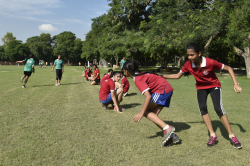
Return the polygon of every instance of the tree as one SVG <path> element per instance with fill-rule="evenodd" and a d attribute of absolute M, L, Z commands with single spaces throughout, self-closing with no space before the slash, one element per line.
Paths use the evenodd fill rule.
<path fill-rule="evenodd" d="M 64 59 L 68 61 L 68 65 L 70 60 L 71 62 L 74 58 L 74 53 L 75 41 L 76 37 L 74 33 L 67 31 L 65 31 L 61 33 L 60 34 L 55 36 L 56 42 L 56 48 L 54 50 L 54 55 L 56 56 L 60 54 L 62 57 Z"/>
<path fill-rule="evenodd" d="M 16 40 L 16 37 L 13 36 L 12 32 L 7 32 L 6 34 L 2 39 L 3 42 L 6 50 L 8 42 L 15 40 Z"/>
<path fill-rule="evenodd" d="M 0 60 L 6 60 L 4 49 L 4 45 L 0 46 Z"/>
<path fill-rule="evenodd" d="M 7 43 L 7 48 L 5 50 L 5 56 L 7 60 L 14 61 L 19 60 L 17 59 L 21 58 L 20 54 L 19 53 L 19 49 L 17 48 L 20 48 L 22 44 L 22 41 L 18 40 L 12 40 Z"/>

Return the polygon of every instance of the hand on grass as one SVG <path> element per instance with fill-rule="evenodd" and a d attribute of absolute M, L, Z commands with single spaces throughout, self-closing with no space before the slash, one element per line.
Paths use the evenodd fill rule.
<path fill-rule="evenodd" d="M 242 88 L 237 84 L 235 84 L 234 87 L 235 92 L 240 93 L 242 92 Z"/>
<path fill-rule="evenodd" d="M 143 116 L 144 115 L 140 113 L 138 114 L 133 117 L 133 121 L 137 123 L 139 123 L 141 119 Z"/>

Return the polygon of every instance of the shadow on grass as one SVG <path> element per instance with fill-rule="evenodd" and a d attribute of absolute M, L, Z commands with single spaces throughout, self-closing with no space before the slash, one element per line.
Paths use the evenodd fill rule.
<path fill-rule="evenodd" d="M 137 95 L 137 93 L 129 93 L 125 96 L 132 96 Z"/>
<path fill-rule="evenodd" d="M 128 109 L 142 104 L 140 103 L 132 103 L 128 104 L 121 104 L 122 107 L 126 109 Z"/>
<path fill-rule="evenodd" d="M 82 82 L 78 82 L 76 83 L 70 83 L 62 84 L 59 86 L 64 85 L 69 85 L 76 84 L 80 84 Z"/>
<path fill-rule="evenodd" d="M 191 128 L 191 126 L 186 123 L 180 122 L 166 121 L 164 121 L 165 123 L 175 127 L 175 132 L 181 132 L 183 130 L 187 130 Z M 163 133 L 164 132 L 160 131 L 156 133 L 157 134 L 149 137 L 148 138 L 163 137 Z"/>
<path fill-rule="evenodd" d="M 221 122 L 222 121 L 217 120 L 213 120 L 212 119 L 211 124 L 212 122 L 213 130 L 216 132 L 219 128 L 221 132 L 221 134 L 225 139 L 229 140 L 228 132 L 227 131 L 224 126 Z M 241 132 L 246 132 L 246 130 L 242 127 L 243 126 L 237 123 L 230 123 L 230 126 L 234 125 L 238 126 Z M 186 122 L 189 123 L 200 123 L 205 125 L 206 124 L 202 121 L 200 122 Z M 210 136 L 209 130 L 208 132 L 208 136 Z"/>
<path fill-rule="evenodd" d="M 50 86 L 55 86 L 55 84 L 50 84 L 46 85 L 36 85 L 32 87 L 37 87 Z"/>

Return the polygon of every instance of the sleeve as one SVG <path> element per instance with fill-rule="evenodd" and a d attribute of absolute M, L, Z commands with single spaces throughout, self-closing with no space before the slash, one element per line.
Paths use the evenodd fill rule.
<path fill-rule="evenodd" d="M 189 62 L 186 62 L 183 66 L 181 70 L 180 71 L 182 74 L 185 73 L 189 72 L 187 68 L 187 63 Z"/>
<path fill-rule="evenodd" d="M 122 85 L 124 86 L 125 82 L 125 79 L 123 78 L 122 77 L 121 84 Z"/>
<path fill-rule="evenodd" d="M 224 64 L 221 63 L 215 60 L 213 60 L 213 70 L 223 70 L 224 68 Z"/>
<path fill-rule="evenodd" d="M 109 81 L 110 83 L 110 91 L 114 91 L 115 89 L 115 84 L 113 80 Z"/>
<path fill-rule="evenodd" d="M 54 62 L 54 65 L 56 65 L 56 59 Z"/>
<path fill-rule="evenodd" d="M 141 93 L 143 94 L 150 89 L 146 82 L 146 80 L 138 79 L 137 81 L 135 77 L 135 84 Z"/>

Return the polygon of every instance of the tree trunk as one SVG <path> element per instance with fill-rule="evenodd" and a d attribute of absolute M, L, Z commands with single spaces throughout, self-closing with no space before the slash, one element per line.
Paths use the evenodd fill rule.
<path fill-rule="evenodd" d="M 204 47 L 206 55 L 206 57 L 209 57 L 209 46 L 213 39 L 219 32 L 220 31 L 217 31 L 213 33 L 208 41 Z"/>
<path fill-rule="evenodd" d="M 245 61 L 246 69 L 247 78 L 250 78 L 250 55 L 249 53 L 248 56 L 247 55 L 245 59 L 244 57 Z"/>
<path fill-rule="evenodd" d="M 245 47 L 244 50 L 244 51 L 234 46 L 234 48 L 238 55 L 243 57 L 245 61 L 246 69 L 247 78 L 250 78 L 250 52 L 249 47 Z"/>

